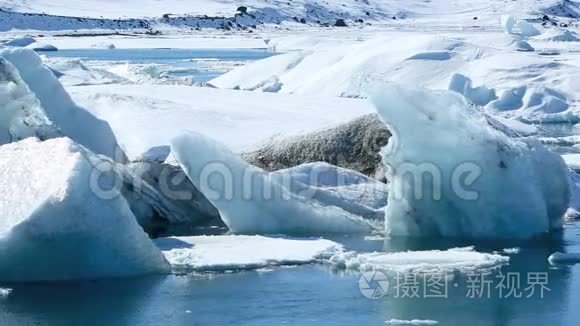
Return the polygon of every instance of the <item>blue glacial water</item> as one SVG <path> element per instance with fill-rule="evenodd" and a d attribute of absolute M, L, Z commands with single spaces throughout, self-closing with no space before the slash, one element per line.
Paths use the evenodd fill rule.
<path fill-rule="evenodd" d="M 479 251 L 491 251 L 514 246 L 520 247 L 522 251 L 512 256 L 510 264 L 484 278 L 493 281 L 488 290 L 481 290 L 482 297 L 470 298 L 469 291 L 474 289 L 466 275 L 457 275 L 447 284 L 447 298 L 426 298 L 421 286 L 418 291 L 419 298 L 404 298 L 394 291 L 395 280 L 391 277 L 386 296 L 375 300 L 368 299 L 361 294 L 358 283 L 361 274 L 337 271 L 324 264 L 276 268 L 269 270 L 181 275 L 59 284 L 1 284 L 14 290 L 0 300 L 0 325 L 274 325 L 384 325 L 387 319 L 426 319 L 438 321 L 440 325 L 566 325 L 580 325 L 580 265 L 551 267 L 546 258 L 554 251 L 580 252 L 580 228 L 578 224 L 569 224 L 562 233 L 551 238 L 524 243 L 486 243 L 437 240 L 410 241 L 380 240 L 366 240 L 355 238 L 333 238 L 354 250 L 365 251 L 383 250 L 390 251 L 421 249 L 440 249 L 474 244 Z M 499 294 L 497 277 L 500 273 L 520 273 L 521 285 L 513 286 L 523 294 L 521 298 L 506 297 Z M 527 299 L 527 274 L 531 273 L 547 273 L 547 288 L 542 299 L 538 287 L 531 297 Z"/>
<path fill-rule="evenodd" d="M 195 81 L 206 82 L 226 72 L 237 65 L 269 57 L 276 54 L 265 49 L 161 49 L 65 49 L 53 52 L 43 52 L 47 57 L 76 58 L 86 61 L 110 62 L 114 64 L 126 63 L 133 64 L 155 64 L 169 66 L 168 75 L 175 77 L 193 77 Z"/>

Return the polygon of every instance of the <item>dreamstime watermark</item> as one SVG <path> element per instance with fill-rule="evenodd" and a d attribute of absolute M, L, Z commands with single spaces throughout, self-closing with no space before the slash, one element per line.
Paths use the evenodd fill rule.
<path fill-rule="evenodd" d="M 94 164 L 89 179 L 89 185 L 92 192 L 101 199 L 108 200 L 113 199 L 128 191 L 140 193 L 152 187 L 166 198 L 173 200 L 190 200 L 196 197 L 196 190 L 200 190 L 209 201 L 254 200 L 264 201 L 273 200 L 293 200 L 297 196 L 308 199 L 313 199 L 325 192 L 325 188 L 335 189 L 358 184 L 357 191 L 361 198 L 373 196 L 382 187 L 354 173 L 350 174 L 341 169 L 325 165 L 295 173 L 269 173 L 250 165 L 241 169 L 237 166 L 233 167 L 227 162 L 213 161 L 204 166 L 191 177 L 196 188 L 192 188 L 190 179 L 186 173 L 179 168 L 171 165 L 148 162 L 139 162 L 139 169 L 132 169 L 108 160 L 100 160 Z M 391 171 L 389 200 L 393 201 L 406 199 L 439 201 L 452 195 L 459 199 L 470 201 L 478 199 L 479 193 L 473 186 L 483 173 L 482 169 L 474 162 L 463 162 L 446 172 L 433 163 L 404 163 Z"/>
<path fill-rule="evenodd" d="M 358 282 L 360 291 L 364 297 L 375 300 L 386 296 L 397 299 L 430 299 L 434 298 L 445 299 L 449 298 L 451 288 L 457 289 L 468 299 L 515 299 L 544 298 L 550 290 L 549 285 L 549 274 L 545 272 L 512 272 L 504 273 L 500 272 L 493 274 L 489 271 L 467 273 L 463 281 L 459 281 L 444 272 L 429 273 L 399 272 L 390 277 L 381 271 L 362 272 Z"/>
<path fill-rule="evenodd" d="M 357 195 L 360 199 L 377 197 L 378 192 L 384 192 L 385 186 L 368 180 L 356 172 L 350 172 L 339 167 L 343 166 L 354 169 L 366 160 L 376 165 L 376 169 L 382 169 L 381 155 L 393 157 L 401 150 L 396 129 L 390 126 L 389 129 L 378 129 L 359 140 L 360 145 L 350 145 L 356 148 L 355 153 L 337 151 L 336 155 L 332 155 L 332 164 L 321 164 L 290 171 L 270 173 L 251 165 L 239 162 L 211 161 L 193 171 L 182 171 L 179 167 L 146 160 L 128 165 L 123 164 L 126 159 L 124 152 L 119 148 L 114 152 L 114 159 L 88 157 L 93 164 L 89 180 L 89 185 L 92 192 L 101 199 L 109 200 L 126 194 L 148 196 L 155 191 L 164 198 L 174 201 L 189 201 L 200 196 L 200 192 L 211 202 L 241 200 L 245 201 L 294 200 L 298 198 L 309 199 L 326 198 L 336 196 L 336 189 L 357 184 Z M 435 162 L 399 162 L 388 167 L 389 201 L 424 201 L 457 200 L 473 201 L 479 198 L 476 183 L 484 173 L 483 168 L 473 161 L 458 162 L 453 165 L 446 160 Z"/>

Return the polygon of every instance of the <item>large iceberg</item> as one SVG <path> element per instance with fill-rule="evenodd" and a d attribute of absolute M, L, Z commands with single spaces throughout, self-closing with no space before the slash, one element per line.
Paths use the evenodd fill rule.
<path fill-rule="evenodd" d="M 105 155 L 120 161 L 126 161 L 124 152 L 119 148 L 115 135 L 107 122 L 99 119 L 83 108 L 76 105 L 50 69 L 44 66 L 38 55 L 33 50 L 22 48 L 5 48 L 0 50 L 0 56 L 12 63 L 18 71 L 23 81 L 36 96 L 44 109 L 47 116 L 60 130 L 66 136 L 95 153 Z"/>
<path fill-rule="evenodd" d="M 116 183 L 114 172 L 98 168 L 100 158 L 66 138 L 58 138 L 41 142 L 34 138 L 27 139 L 0 147 L 0 169 L 1 173 L 0 202 L 0 280 L 13 282 L 26 281 L 54 281 L 116 277 L 169 272 L 169 266 L 162 254 L 139 226 L 123 196 L 106 196 L 107 190 Z"/>
<path fill-rule="evenodd" d="M 549 151 L 534 139 L 512 139 L 500 130 L 510 129 L 483 114 L 477 107 L 468 103 L 462 96 L 449 91 L 433 92 L 392 85 L 386 85 L 369 91 L 372 101 L 376 106 L 380 116 L 394 134 L 382 153 L 389 170 L 391 184 L 386 212 L 386 225 L 388 234 L 395 236 L 435 236 L 473 238 L 525 238 L 547 233 L 562 226 L 562 217 L 569 204 L 568 171 L 561 157 Z"/>
<path fill-rule="evenodd" d="M 179 163 L 192 182 L 210 201 L 218 210 L 222 219 L 233 233 L 266 234 L 280 234 L 361 233 L 370 231 L 374 228 L 363 218 L 334 205 L 324 205 L 315 199 L 310 191 L 295 193 L 291 191 L 291 180 L 288 174 L 278 175 L 266 172 L 247 163 L 224 146 L 200 134 L 189 132 L 172 140 L 172 150 Z"/>

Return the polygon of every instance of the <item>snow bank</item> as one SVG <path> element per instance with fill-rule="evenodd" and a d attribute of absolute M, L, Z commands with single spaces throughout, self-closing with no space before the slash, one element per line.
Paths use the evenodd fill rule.
<path fill-rule="evenodd" d="M 63 134 L 97 154 L 102 154 L 121 161 L 125 160 L 124 154 L 118 146 L 114 135 L 107 122 L 98 119 L 87 111 L 74 103 L 52 72 L 44 66 L 36 53 L 32 50 L 19 48 L 8 48 L 0 50 L 0 56 L 11 62 L 18 70 L 22 79 L 39 100 L 49 119 L 60 129 Z"/>
<path fill-rule="evenodd" d="M 391 319 L 387 321 L 386 320 L 386 325 L 411 325 L 415 326 L 422 325 L 435 325 L 439 324 L 437 321 L 433 320 L 425 320 L 417 319 L 407 320 L 395 319 Z"/>
<path fill-rule="evenodd" d="M 412 251 L 384 253 L 384 252 L 363 253 L 351 252 L 338 252 L 331 257 L 330 261 L 336 268 L 361 271 L 378 270 L 397 273 L 452 273 L 456 272 L 467 273 L 479 270 L 487 270 L 509 263 L 509 257 L 503 256 L 498 254 L 482 253 L 478 252 L 472 247 L 454 248 L 446 250 Z"/>
<path fill-rule="evenodd" d="M 16 38 L 3 42 L 2 45 L 7 46 L 21 47 L 25 47 L 29 45 L 37 42 L 34 38 L 27 36 L 26 37 L 22 37 Z"/>
<path fill-rule="evenodd" d="M 378 36 L 362 41 L 351 40 L 337 44 L 336 39 L 317 43 L 310 48 L 296 52 L 286 53 L 237 68 L 211 81 L 212 85 L 222 88 L 239 88 L 245 90 L 275 91 L 279 93 L 310 94 L 361 98 L 365 96 L 366 85 L 376 81 L 382 82 L 386 81 L 413 85 L 429 89 L 443 90 L 448 88 L 450 80 L 459 74 L 470 78 L 479 87 L 471 87 L 474 97 L 469 100 L 477 100 L 495 115 L 530 123 L 553 122 L 580 122 L 580 111 L 576 104 L 580 99 L 580 84 L 576 82 L 580 75 L 580 68 L 570 60 L 554 60 L 551 56 L 529 55 L 532 47 L 518 35 L 463 35 L 457 38 L 401 32 L 383 32 Z M 485 90 L 494 91 L 495 95 L 491 99 Z"/>
<path fill-rule="evenodd" d="M 203 133 L 239 151 L 246 151 L 255 148 L 256 143 L 262 142 L 276 135 L 296 135 L 332 127 L 363 115 L 375 112 L 372 105 L 363 100 L 316 96 L 303 96 L 255 92 L 244 92 L 203 87 L 193 87 L 174 85 L 117 85 L 80 86 L 68 88 L 75 101 L 93 112 L 96 116 L 109 122 L 128 156 L 133 160 L 152 147 L 169 144 L 171 140 L 185 130 L 190 130 Z"/>
<path fill-rule="evenodd" d="M 298 265 L 316 262 L 330 257 L 335 253 L 343 250 L 343 246 L 333 241 L 322 239 L 296 239 L 274 238 L 259 236 L 235 236 L 201 236 L 164 238 L 154 240 L 174 269 L 192 271 L 217 271 L 254 269 L 285 265 Z"/>
<path fill-rule="evenodd" d="M 574 253 L 565 253 L 558 252 L 551 254 L 548 259 L 551 265 L 552 264 L 573 264 L 580 263 L 580 254 Z"/>
<path fill-rule="evenodd" d="M 200 190 L 218 210 L 222 219 L 233 233 L 288 234 L 338 233 L 354 233 L 369 232 L 373 228 L 361 218 L 335 206 L 325 206 L 304 194 L 293 193 L 290 189 L 291 179 L 282 177 L 277 177 L 247 163 L 224 146 L 202 135 L 190 132 L 175 138 L 172 142 L 172 151 L 180 165 L 196 188 Z"/>
<path fill-rule="evenodd" d="M 565 42 L 576 42 L 580 41 L 580 36 L 576 32 L 564 29 L 558 28 L 552 28 L 540 35 L 534 37 L 534 40 L 548 41 Z"/>
<path fill-rule="evenodd" d="M 526 238 L 549 232 L 562 226 L 562 217 L 568 206 L 569 199 L 568 176 L 567 168 L 559 155 L 549 152 L 544 146 L 532 139 L 513 139 L 494 127 L 498 122 L 491 123 L 479 109 L 468 104 L 463 97 L 450 92 L 433 92 L 390 85 L 385 85 L 371 89 L 370 94 L 380 116 L 393 132 L 393 136 L 383 151 L 384 162 L 389 167 L 391 184 L 386 215 L 387 233 L 394 236 L 436 236 L 470 238 Z M 528 198 L 524 203 L 520 198 Z"/>
<path fill-rule="evenodd" d="M 46 139 L 56 137 L 60 135 L 59 131 L 46 116 L 46 114 L 35 95 L 30 90 L 19 74 L 15 67 L 8 61 L 0 57 L 0 145 L 23 139 L 29 137 L 36 137 L 40 139 Z"/>
<path fill-rule="evenodd" d="M 95 186 L 95 164 L 99 164 L 99 158 L 66 138 L 51 139 L 43 142 L 31 138 L 0 147 L 0 171 L 3 185 L 0 189 L 0 217 L 0 281 L 54 281 L 128 276 L 167 272 L 168 266 L 162 255 L 139 226 L 124 199 L 119 196 L 104 200 L 91 186 Z M 102 172 L 97 182 L 105 187 L 114 184 L 115 174 Z"/>

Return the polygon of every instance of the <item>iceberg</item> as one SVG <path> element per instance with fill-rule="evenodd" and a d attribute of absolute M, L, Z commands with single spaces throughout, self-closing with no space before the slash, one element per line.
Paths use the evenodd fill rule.
<path fill-rule="evenodd" d="M 551 152 L 533 138 L 511 138 L 503 132 L 510 129 L 495 120 L 491 120 L 475 106 L 468 103 L 461 95 L 448 91 L 438 92 L 415 89 L 394 85 L 386 85 L 370 89 L 370 98 L 377 108 L 379 115 L 393 133 L 388 145 L 382 150 L 384 161 L 389 169 L 390 188 L 386 216 L 387 234 L 394 236 L 481 238 L 528 238 L 546 233 L 562 227 L 564 213 L 568 207 L 570 192 L 568 185 L 568 170 L 560 156 Z"/>
<path fill-rule="evenodd" d="M 114 134 L 108 123 L 95 117 L 91 113 L 75 104 L 50 69 L 44 66 L 40 58 L 33 50 L 22 48 L 6 48 L 0 50 L 0 56 L 7 60 L 16 67 L 23 81 L 36 96 L 44 109 L 47 116 L 60 130 L 63 134 L 96 154 L 101 154 L 122 162 L 126 161 L 125 155 L 118 145 Z"/>
<path fill-rule="evenodd" d="M 98 168 L 100 158 L 66 138 L 58 138 L 41 142 L 33 137 L 17 142 L 0 146 L 1 196 L 0 209 L 0 280 L 8 282 L 57 281 L 133 276 L 147 274 L 168 273 L 169 266 L 162 254 L 139 226 L 126 201 L 122 196 L 105 197 L 102 191 L 115 184 L 116 173 Z"/>
<path fill-rule="evenodd" d="M 172 142 L 172 151 L 183 170 L 192 182 L 218 210 L 223 221 L 233 233 L 261 234 L 368 233 L 374 227 L 361 217 L 350 213 L 339 207 L 331 205 L 325 206 L 307 194 L 291 192 L 291 177 L 278 176 L 264 171 L 247 163 L 224 146 L 198 133 L 189 132 L 175 138 Z"/>
<path fill-rule="evenodd" d="M 36 137 L 40 139 L 46 139 L 56 137 L 60 135 L 59 131 L 47 117 L 45 112 L 37 98 L 23 81 L 15 67 L 5 59 L 0 57 L 0 145 L 23 139 L 29 137 Z"/>
<path fill-rule="evenodd" d="M 175 270 L 179 271 L 216 272 L 222 272 L 228 270 L 243 270 L 265 268 L 286 265 L 301 265 L 326 260 L 334 254 L 343 250 L 343 246 L 335 242 L 324 239 L 297 239 L 275 238 L 259 236 L 229 235 L 227 236 L 200 236 L 163 238 L 155 240 L 155 242 Z"/>

